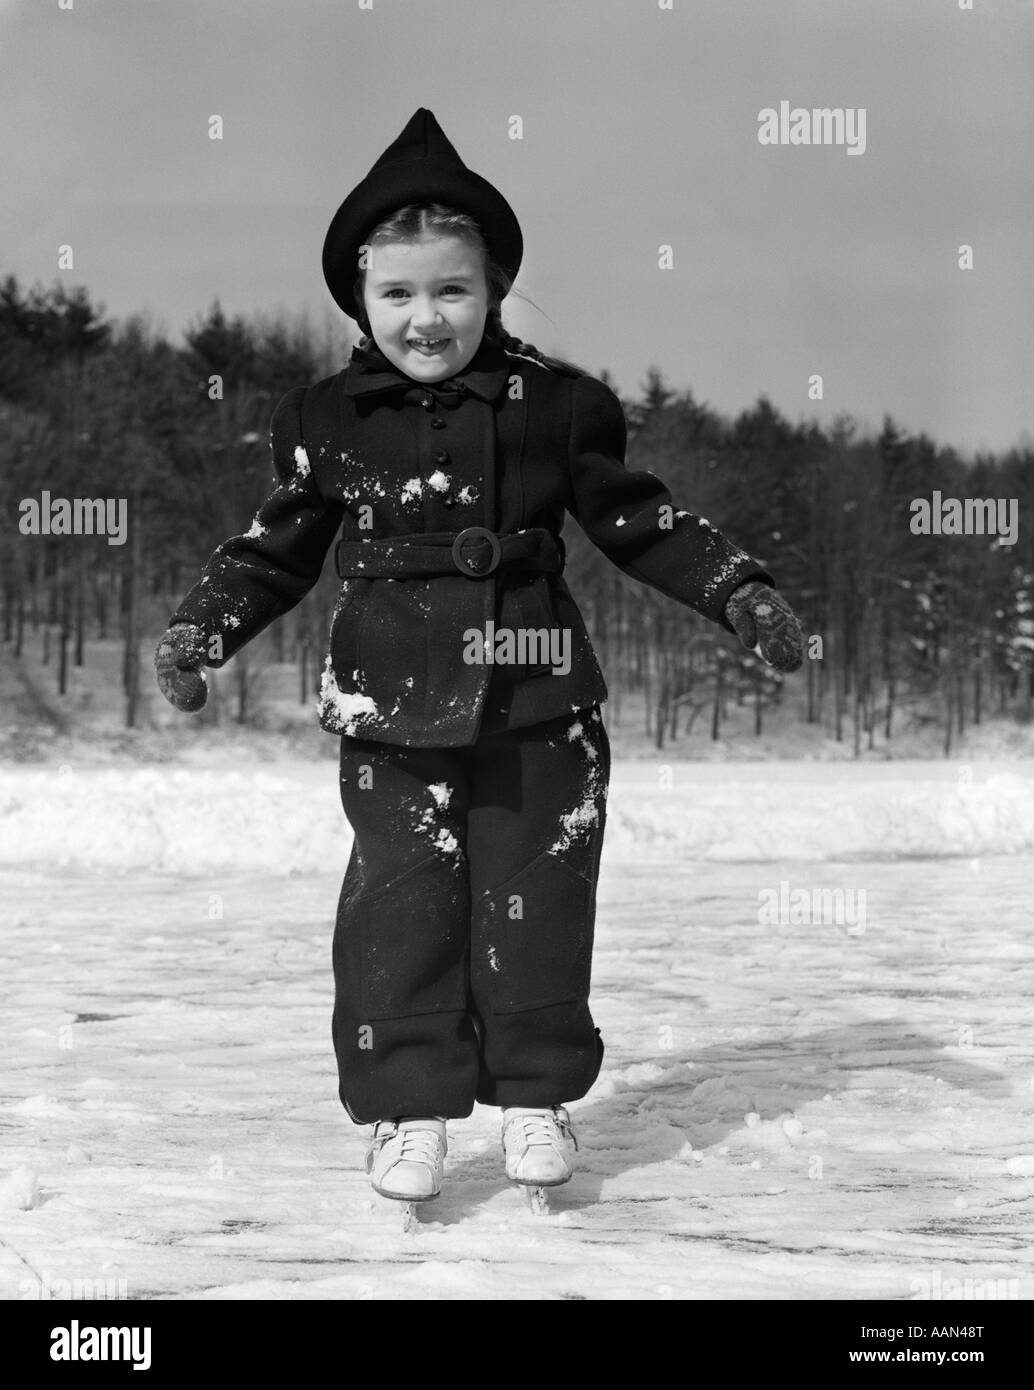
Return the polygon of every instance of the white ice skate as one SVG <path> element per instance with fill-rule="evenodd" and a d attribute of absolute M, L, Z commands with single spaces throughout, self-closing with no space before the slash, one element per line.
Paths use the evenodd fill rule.
<path fill-rule="evenodd" d="M 507 1177 L 525 1189 L 531 1210 L 541 1213 L 548 1211 L 547 1189 L 567 1183 L 573 1175 L 574 1153 L 578 1147 L 568 1112 L 562 1105 L 545 1108 L 504 1108 L 502 1118 L 502 1135 Z"/>
<path fill-rule="evenodd" d="M 366 1170 L 370 1174 L 374 1190 L 384 1197 L 403 1202 L 403 1228 L 407 1230 L 415 1217 L 415 1205 L 440 1195 L 444 1162 L 447 1151 L 446 1122 L 436 1117 L 407 1117 L 377 1122 L 366 1157 Z"/>

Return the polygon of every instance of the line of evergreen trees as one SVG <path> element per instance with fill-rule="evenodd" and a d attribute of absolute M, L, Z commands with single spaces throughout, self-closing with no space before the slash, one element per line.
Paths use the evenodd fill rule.
<path fill-rule="evenodd" d="M 1034 488 L 1034 451 L 1028 445 L 968 462 L 922 435 L 908 437 L 888 416 L 877 439 L 862 438 L 848 415 L 825 431 L 813 422 L 790 424 L 765 398 L 731 421 L 668 386 L 653 366 L 638 398 L 623 401 L 629 425 L 629 465 L 662 477 L 677 505 L 707 518 L 769 567 L 814 640 L 803 671 L 784 680 L 718 628 L 676 602 L 622 575 L 569 521 L 567 577 L 604 664 L 616 714 L 627 695 L 644 697 L 646 727 L 659 749 L 703 722 L 717 739 L 730 702 L 752 702 L 755 732 L 791 682 L 805 682 L 802 718 L 863 750 L 919 718 L 939 721 L 947 754 L 958 734 L 990 712 L 1029 720 L 1034 704 L 1034 543 L 1028 525 Z M 71 663 L 82 666 L 89 637 L 120 640 L 125 724 L 134 727 L 145 717 L 141 694 L 156 636 L 218 542 L 247 528 L 272 479 L 267 432 L 273 406 L 288 388 L 341 370 L 352 343 L 342 325 L 316 333 L 307 320 L 226 318 L 217 301 L 175 348 L 140 315 L 119 324 L 107 321 L 82 288 L 23 289 L 10 275 L 0 285 L 0 501 L 4 521 L 1 571 L 3 648 L 32 690 L 40 687 L 23 650 L 26 624 L 41 632 L 58 719 Z M 313 699 L 338 582 L 329 563 L 313 593 L 231 662 L 234 716 L 244 724 L 256 718 L 262 668 L 271 660 L 296 663 L 298 698 Z M 127 498 L 128 543 L 112 547 L 104 536 L 22 535 L 19 504 L 47 489 L 54 497 Z M 1020 523 L 1015 545 L 991 535 L 913 535 L 911 503 L 937 491 L 945 497 L 1017 499 Z"/>

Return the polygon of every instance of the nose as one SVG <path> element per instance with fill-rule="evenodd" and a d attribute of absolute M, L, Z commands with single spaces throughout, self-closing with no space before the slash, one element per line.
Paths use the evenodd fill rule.
<path fill-rule="evenodd" d="M 414 300 L 411 313 L 411 323 L 414 331 L 420 336 L 432 336 L 431 330 L 438 328 L 445 322 L 437 307 L 430 298 Z"/>

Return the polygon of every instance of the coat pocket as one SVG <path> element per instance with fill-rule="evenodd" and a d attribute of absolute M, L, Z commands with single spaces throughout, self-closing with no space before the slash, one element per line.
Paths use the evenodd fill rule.
<path fill-rule="evenodd" d="M 390 883 L 353 903 L 359 930 L 361 953 L 361 1002 L 364 1020 L 370 1020 L 465 1010 L 467 1003 L 467 964 L 469 945 L 469 894 L 465 879 L 452 863 L 435 856 L 419 862 Z"/>
<path fill-rule="evenodd" d="M 356 662 L 364 690 L 385 714 L 402 705 L 411 713 L 426 713 L 429 660 L 428 648 L 432 633 L 432 593 L 427 579 L 378 579 L 362 581 L 370 588 L 356 636 Z"/>
<path fill-rule="evenodd" d="M 476 906 L 470 977 L 476 993 L 497 1013 L 513 1013 L 587 999 L 590 987 L 595 910 L 595 886 L 580 870 L 547 849 L 494 890 L 482 894 Z"/>
<path fill-rule="evenodd" d="M 343 579 L 333 613 L 329 636 L 329 648 L 333 671 L 350 682 L 358 663 L 358 646 L 360 630 L 365 613 L 364 590 L 368 589 L 371 581 L 358 578 Z"/>
<path fill-rule="evenodd" d="M 535 575 L 530 577 L 515 576 L 507 581 L 501 592 L 497 628 L 539 635 L 528 640 L 536 644 L 531 649 L 542 654 L 541 634 L 545 633 L 545 655 L 552 652 L 553 634 L 558 628 L 555 606 L 547 575 Z M 548 659 L 543 662 L 501 662 L 498 669 L 505 680 L 515 683 L 552 672 L 552 663 Z"/>

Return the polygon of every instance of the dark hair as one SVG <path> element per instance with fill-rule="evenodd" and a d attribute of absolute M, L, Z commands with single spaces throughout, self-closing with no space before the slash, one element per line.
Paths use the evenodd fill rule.
<path fill-rule="evenodd" d="M 584 369 L 566 360 L 545 355 L 537 348 L 511 335 L 502 322 L 501 301 L 511 292 L 512 281 L 506 271 L 493 260 L 479 225 L 470 215 L 437 203 L 404 205 L 373 228 L 366 237 L 367 243 L 408 241 L 425 234 L 457 236 L 482 253 L 489 302 L 483 338 L 510 353 L 531 359 L 565 376 L 582 377 L 589 375 Z M 353 288 L 355 299 L 361 311 L 357 321 L 364 335 L 363 348 L 372 336 L 363 301 L 365 271 L 360 271 Z"/>

